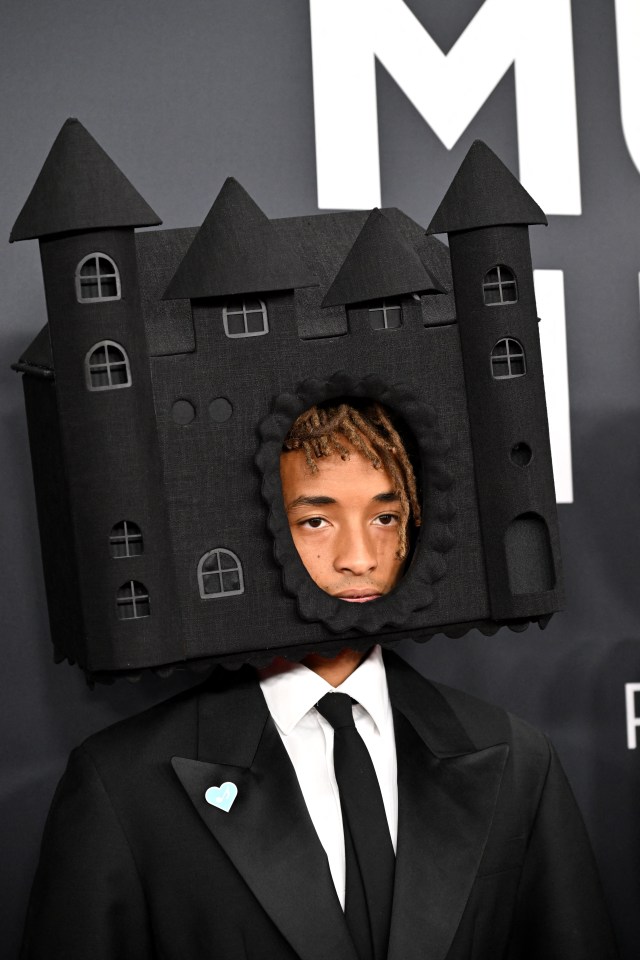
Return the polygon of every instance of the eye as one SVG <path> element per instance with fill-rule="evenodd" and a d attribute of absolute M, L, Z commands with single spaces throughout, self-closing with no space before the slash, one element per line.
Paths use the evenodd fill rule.
<path fill-rule="evenodd" d="M 298 526 L 305 527 L 312 529 L 320 529 L 324 527 L 327 523 L 326 519 L 319 517 L 312 517 L 299 521 Z"/>
<path fill-rule="evenodd" d="M 389 513 L 385 513 L 377 516 L 374 521 L 376 523 L 385 526 L 390 526 L 398 523 L 399 519 L 398 515 Z"/>

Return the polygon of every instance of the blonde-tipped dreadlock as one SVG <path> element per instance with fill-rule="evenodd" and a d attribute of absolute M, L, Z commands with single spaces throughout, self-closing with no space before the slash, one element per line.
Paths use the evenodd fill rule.
<path fill-rule="evenodd" d="M 375 469 L 384 469 L 390 477 L 400 501 L 400 522 L 398 558 L 404 560 L 408 551 L 407 527 L 411 514 L 415 526 L 421 526 L 421 511 L 417 493 L 415 474 L 404 445 L 385 410 L 380 404 L 373 402 L 359 409 L 345 402 L 335 406 L 313 406 L 300 415 L 292 425 L 284 441 L 283 449 L 287 451 L 300 449 L 304 451 L 307 464 L 313 473 L 318 470 L 316 459 L 338 453 L 343 460 L 349 459 L 350 452 L 344 440 L 369 460 Z"/>

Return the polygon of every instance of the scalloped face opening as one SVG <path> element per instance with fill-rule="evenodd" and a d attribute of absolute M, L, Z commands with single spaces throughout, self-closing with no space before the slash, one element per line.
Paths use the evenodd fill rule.
<path fill-rule="evenodd" d="M 447 469 L 448 443 L 439 431 L 433 409 L 422 403 L 403 385 L 390 385 L 373 376 L 358 380 L 339 372 L 326 381 L 309 380 L 297 386 L 295 393 L 281 394 L 276 400 L 272 412 L 260 425 L 261 444 L 255 461 L 263 476 L 262 493 L 268 509 L 267 520 L 273 539 L 275 558 L 282 570 L 284 594 L 295 599 L 298 614 L 303 621 L 320 622 L 335 635 L 349 633 L 368 634 L 409 623 L 415 611 L 427 609 L 435 600 L 437 585 L 446 572 L 446 555 L 452 544 L 450 522 L 452 480 Z M 317 476 L 308 462 L 302 436 L 297 434 L 291 444 L 292 425 L 313 405 L 334 405 L 347 398 L 355 398 L 360 409 L 373 398 L 392 414 L 393 421 L 384 473 L 372 466 L 364 450 L 350 461 L 341 462 L 339 445 L 332 463 L 335 479 L 334 492 L 317 489 Z M 289 490 L 285 479 L 284 501 L 281 479 L 281 462 L 296 453 L 299 472 L 296 483 L 309 481 L 315 474 L 315 488 Z M 422 485 L 429 519 L 422 528 L 406 527 L 410 534 L 402 545 L 400 519 L 414 509 L 416 517 L 422 510 Z M 401 446 L 407 448 L 405 459 L 415 487 L 410 492 L 394 452 Z M 323 461 L 310 447 L 310 462 Z M 335 537 L 338 544 L 325 548 L 325 542 Z M 352 558 L 356 546 L 365 559 Z M 400 487 L 408 492 L 403 498 L 395 496 Z M 364 479 L 373 481 L 371 488 L 363 484 Z M 360 518 L 353 531 L 354 515 Z M 420 464 L 414 473 L 410 463 Z M 300 549 L 303 543 L 317 546 Z M 283 454 L 283 445 L 292 449 Z"/>

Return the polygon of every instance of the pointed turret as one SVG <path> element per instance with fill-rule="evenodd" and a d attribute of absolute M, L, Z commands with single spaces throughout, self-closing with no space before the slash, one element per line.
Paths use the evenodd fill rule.
<path fill-rule="evenodd" d="M 468 151 L 427 232 L 447 232 L 465 381 L 491 616 L 498 621 L 547 613 L 561 604 L 560 556 L 550 448 L 546 418 L 543 375 L 528 228 L 532 224 L 547 224 L 545 214 L 493 152 L 479 140 Z"/>
<path fill-rule="evenodd" d="M 442 288 L 429 273 L 416 252 L 400 236 L 391 223 L 379 209 L 375 208 L 370 214 L 321 304 L 324 307 L 370 301 L 416 292 L 431 291 L 443 292 Z"/>
<path fill-rule="evenodd" d="M 38 499 L 52 631 L 58 652 L 92 671 L 115 668 L 122 662 L 133 664 L 147 657 L 149 629 L 154 629 L 154 648 L 160 649 L 176 630 L 174 568 L 163 546 L 168 540 L 168 521 L 162 495 L 162 475 L 146 335 L 140 297 L 135 227 L 159 224 L 159 218 L 78 120 L 67 120 L 58 136 L 13 230 L 11 240 L 39 239 L 49 323 L 16 365 L 24 376 L 25 396 L 33 425 L 30 436 Z M 120 530 L 138 530 L 140 550 L 118 554 Z M 148 598 L 135 610 L 135 627 L 121 617 L 123 592 L 137 604 L 136 596 Z M 151 608 L 159 630 L 147 625 Z"/>
<path fill-rule="evenodd" d="M 161 224 L 160 219 L 86 129 L 77 119 L 70 118 L 64 124 L 49 153 L 42 169 L 11 233 L 10 242 L 51 236 L 59 234 L 109 228 L 150 226 Z"/>
<path fill-rule="evenodd" d="M 427 230 L 427 234 L 447 233 L 493 226 L 514 224 L 547 224 L 547 219 L 543 211 L 491 149 L 483 141 L 477 140 L 471 146 L 431 222 Z"/>
<path fill-rule="evenodd" d="M 164 294 L 164 299 L 200 298 L 238 295 L 313 286 L 318 282 L 309 272 L 294 249 L 279 235 L 277 229 L 235 178 L 228 178 L 225 183 Z"/>

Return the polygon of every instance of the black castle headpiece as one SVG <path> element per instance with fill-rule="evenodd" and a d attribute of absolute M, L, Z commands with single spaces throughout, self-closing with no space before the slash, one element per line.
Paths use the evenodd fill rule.
<path fill-rule="evenodd" d="M 293 657 L 402 638 L 462 634 L 475 625 L 485 632 L 545 623 L 561 602 L 560 552 L 527 224 L 546 222 L 543 212 L 484 143 L 474 142 L 427 232 L 449 234 L 449 249 L 396 209 L 269 220 L 237 182 L 228 179 L 201 228 L 135 232 L 135 227 L 159 224 L 158 218 L 79 122 L 71 119 L 64 126 L 14 227 L 11 240 L 39 237 L 49 321 L 15 366 L 23 377 L 51 627 L 56 653 L 96 676 L 218 661 L 264 663 L 279 653 Z M 371 604 L 345 604 L 321 591 L 306 573 L 292 543 L 281 499 L 278 465 L 283 440 L 294 418 L 314 403 L 334 397 L 370 397 L 387 405 L 412 433 L 421 463 L 423 524 L 408 570 L 395 591 Z"/>

